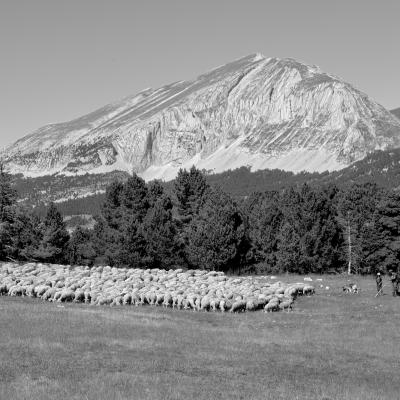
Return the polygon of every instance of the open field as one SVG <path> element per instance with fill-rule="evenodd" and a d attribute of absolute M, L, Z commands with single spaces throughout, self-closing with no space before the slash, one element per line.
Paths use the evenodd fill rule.
<path fill-rule="evenodd" d="M 375 299 L 375 284 L 371 277 L 353 279 L 363 288 L 360 295 L 343 295 L 340 287 L 347 282 L 347 277 L 322 276 L 323 282 L 313 282 L 317 290 L 316 295 L 297 299 L 293 312 L 267 313 L 260 312 L 239 314 L 183 311 L 147 306 L 97 307 L 79 304 L 43 302 L 37 299 L 0 296 L 0 399 L 173 399 L 347 399 L 355 400 L 400 399 L 400 298 L 392 298 L 389 287 L 385 288 L 385 295 Z M 281 281 L 302 281 L 302 277 L 282 276 Z"/>

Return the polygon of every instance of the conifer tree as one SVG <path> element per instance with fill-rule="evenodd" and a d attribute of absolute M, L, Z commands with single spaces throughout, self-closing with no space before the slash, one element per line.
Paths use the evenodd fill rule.
<path fill-rule="evenodd" d="M 400 197 L 399 193 L 392 192 L 387 194 L 378 204 L 374 216 L 375 226 L 376 230 L 380 237 L 383 245 L 377 252 L 380 257 L 382 262 L 379 266 L 379 269 L 384 269 L 388 270 L 392 269 L 397 270 L 400 264 Z"/>
<path fill-rule="evenodd" d="M 53 202 L 49 206 L 45 219 L 42 224 L 41 229 L 41 240 L 38 248 L 35 252 L 35 257 L 44 262 L 55 263 L 62 263 L 66 261 L 67 246 L 69 239 L 69 235 L 66 229 L 62 216 Z"/>
<path fill-rule="evenodd" d="M 134 173 L 124 184 L 122 195 L 122 203 L 124 207 L 124 221 L 133 222 L 131 221 L 142 222 L 146 214 L 149 207 L 148 191 L 147 186 L 144 180 L 139 177 Z"/>
<path fill-rule="evenodd" d="M 96 255 L 92 241 L 92 232 L 87 229 L 78 226 L 75 231 L 71 234 L 70 239 L 68 245 L 68 260 L 69 264 L 74 265 L 92 265 L 95 259 Z"/>
<path fill-rule="evenodd" d="M 284 272 L 294 272 L 301 273 L 306 271 L 300 270 L 299 262 L 301 263 L 302 256 L 301 252 L 300 243 L 300 238 L 294 227 L 288 222 L 285 222 L 282 226 L 278 233 L 277 238 L 278 241 L 276 259 L 276 266 L 279 271 Z"/>
<path fill-rule="evenodd" d="M 6 253 L 8 259 L 23 261 L 35 261 L 35 252 L 39 245 L 40 236 L 40 232 L 38 228 L 40 225 L 40 219 L 34 215 L 27 209 L 17 205 L 15 205 L 8 208 L 8 219 L 7 223 L 8 229 L 8 235 L 9 239 L 7 245 L 7 249 Z"/>
<path fill-rule="evenodd" d="M 177 228 L 172 216 L 172 210 L 173 206 L 170 198 L 166 196 L 161 196 L 154 204 L 148 213 L 141 228 L 143 233 L 143 237 L 146 244 L 146 253 L 149 265 L 153 268 L 158 268 L 169 269 L 181 265 L 182 261 L 181 255 L 182 251 L 182 247 L 179 243 L 177 237 Z"/>
<path fill-rule="evenodd" d="M 249 219 L 248 226 L 251 248 L 248 256 L 250 261 L 254 263 L 266 263 L 266 267 L 273 268 L 276 264 L 276 257 L 278 241 L 278 236 L 283 220 L 283 214 L 281 209 L 280 198 L 278 192 L 269 192 L 262 194 L 254 194 L 249 198 L 246 210 Z"/>
<path fill-rule="evenodd" d="M 125 222 L 125 217 L 124 213 L 123 200 L 124 184 L 119 181 L 114 181 L 107 188 L 104 202 L 101 207 L 101 215 L 95 217 L 96 223 L 93 233 L 92 238 L 93 247 L 96 253 L 95 263 L 111 265 L 115 265 L 117 257 L 121 250 L 123 237 L 122 227 Z"/>
<path fill-rule="evenodd" d="M 105 221 L 108 227 L 114 229 L 118 229 L 122 223 L 123 219 L 122 198 L 123 198 L 124 184 L 118 181 L 113 181 L 107 188 L 104 202 L 101 208 L 101 214 Z"/>
<path fill-rule="evenodd" d="M 12 246 L 12 233 L 10 229 L 10 225 L 13 221 L 13 207 L 16 203 L 17 196 L 16 191 L 12 188 L 11 181 L 11 177 L 5 170 L 4 164 L 0 161 L 0 260 L 6 260 L 10 255 L 10 246 Z"/>
<path fill-rule="evenodd" d="M 153 207 L 156 202 L 164 195 L 164 191 L 163 187 L 160 183 L 160 182 L 156 180 L 151 182 L 148 185 L 148 197 L 149 207 Z"/>
<path fill-rule="evenodd" d="M 219 189 L 214 189 L 209 194 L 198 214 L 192 220 L 187 229 L 187 234 L 188 242 L 186 252 L 188 260 L 193 267 L 197 268 L 221 271 L 234 270 L 239 267 L 243 257 L 246 253 L 248 249 L 247 244 L 246 225 L 243 216 L 236 205 L 230 197 Z"/>
<path fill-rule="evenodd" d="M 11 181 L 11 176 L 6 172 L 4 164 L 0 161 L 0 222 L 5 221 L 6 217 L 7 208 L 16 203 L 17 197 L 17 192 L 12 188 Z"/>
<path fill-rule="evenodd" d="M 197 214 L 204 201 L 208 191 L 209 187 L 204 176 L 201 171 L 192 166 L 190 171 L 180 169 L 174 183 L 175 194 L 178 201 L 178 212 L 184 222 L 188 222 L 193 216 Z"/>

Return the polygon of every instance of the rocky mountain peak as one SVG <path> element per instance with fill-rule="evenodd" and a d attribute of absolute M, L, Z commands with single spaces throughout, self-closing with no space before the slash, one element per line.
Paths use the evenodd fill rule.
<path fill-rule="evenodd" d="M 102 173 L 116 170 L 133 171 L 148 179 L 172 179 L 180 168 L 194 165 L 215 173 L 249 164 L 253 169 L 278 168 L 294 171 L 319 171 L 340 169 L 378 149 L 400 147 L 400 121 L 366 95 L 339 78 L 293 59 L 267 58 L 260 54 L 253 54 L 216 68 L 192 80 L 175 82 L 157 89 L 146 89 L 72 121 L 45 126 L 16 142 L 2 154 L 12 171 L 28 175 Z"/>

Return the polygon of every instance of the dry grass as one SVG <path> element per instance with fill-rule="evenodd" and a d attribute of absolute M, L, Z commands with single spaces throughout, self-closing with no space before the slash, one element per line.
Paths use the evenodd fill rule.
<path fill-rule="evenodd" d="M 342 295 L 341 288 L 347 279 L 340 277 L 323 277 L 323 284 L 329 286 L 329 291 L 318 287 L 316 296 L 298 299 L 294 311 L 268 314 L 261 312 L 236 315 L 217 313 L 202 313 L 149 307 L 97 307 L 74 304 L 59 305 L 32 299 L 0 297 L 0 399 L 134 399 L 324 399 L 357 400 L 400 399 L 400 393 L 400 299 L 387 295 L 375 299 L 375 284 L 371 278 L 358 279 L 362 289 L 361 295 Z M 282 280 L 303 280 L 298 277 L 282 277 Z"/>

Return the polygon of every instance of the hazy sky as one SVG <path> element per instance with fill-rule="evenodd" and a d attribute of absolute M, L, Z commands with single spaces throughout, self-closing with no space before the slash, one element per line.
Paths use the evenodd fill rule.
<path fill-rule="evenodd" d="M 125 0 L 0 0 L 0 147 L 5 145 L 47 123 L 65 121 L 87 113 L 114 100 L 133 94 L 147 87 L 156 87 L 179 80 L 192 78 L 212 68 L 248 54 L 259 52 L 269 57 L 291 57 L 320 67 L 350 82 L 389 109 L 400 107 L 400 0 L 394 0 L 285 0 L 194 0 Z"/>

